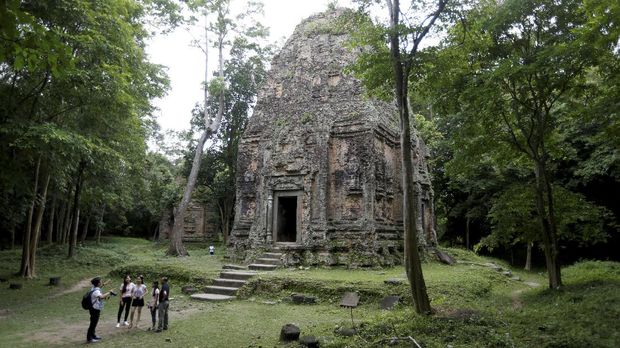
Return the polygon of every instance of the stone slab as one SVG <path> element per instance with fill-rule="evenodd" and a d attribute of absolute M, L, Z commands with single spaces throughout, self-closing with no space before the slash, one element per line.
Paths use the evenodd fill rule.
<path fill-rule="evenodd" d="M 203 293 L 199 294 L 194 294 L 190 296 L 192 299 L 204 301 L 226 301 L 231 300 L 236 298 L 235 296 L 231 296 L 216 294 L 210 294 Z"/>
<path fill-rule="evenodd" d="M 276 265 L 262 264 L 251 264 L 247 267 L 251 270 L 253 270 L 268 271 L 274 270 L 278 267 Z"/>
<path fill-rule="evenodd" d="M 382 299 L 380 303 L 380 308 L 384 310 L 389 310 L 393 309 L 394 306 L 399 303 L 401 297 L 397 296 L 387 296 Z"/>
<path fill-rule="evenodd" d="M 259 264 L 278 265 L 282 264 L 281 263 L 280 259 L 274 258 L 260 258 L 256 260 Z"/>
<path fill-rule="evenodd" d="M 203 290 L 207 293 L 211 293 L 232 296 L 237 294 L 238 288 L 229 287 L 217 286 L 206 286 Z"/>
<path fill-rule="evenodd" d="M 235 288 L 239 288 L 243 286 L 247 281 L 243 280 L 233 279 L 225 279 L 219 278 L 214 280 L 212 285 L 219 286 Z"/>
<path fill-rule="evenodd" d="M 227 279 L 235 279 L 246 280 L 251 278 L 257 274 L 256 272 L 242 272 L 230 271 L 220 272 L 220 278 Z"/>
<path fill-rule="evenodd" d="M 264 258 L 280 259 L 282 257 L 282 253 L 279 253 L 267 252 L 262 255 L 263 259 Z"/>

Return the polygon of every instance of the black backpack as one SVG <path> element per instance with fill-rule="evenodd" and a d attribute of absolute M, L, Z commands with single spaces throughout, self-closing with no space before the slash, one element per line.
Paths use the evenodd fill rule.
<path fill-rule="evenodd" d="M 82 299 L 82 308 L 86 310 L 89 310 L 93 308 L 93 305 L 91 297 L 94 291 L 95 290 L 91 290 L 85 294 Z"/>

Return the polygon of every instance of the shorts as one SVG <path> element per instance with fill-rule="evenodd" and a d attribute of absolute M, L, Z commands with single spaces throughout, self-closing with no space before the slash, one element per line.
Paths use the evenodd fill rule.
<path fill-rule="evenodd" d="M 132 307 L 143 307 L 144 305 L 144 299 L 142 298 L 137 298 L 139 299 L 134 299 L 132 303 Z"/>

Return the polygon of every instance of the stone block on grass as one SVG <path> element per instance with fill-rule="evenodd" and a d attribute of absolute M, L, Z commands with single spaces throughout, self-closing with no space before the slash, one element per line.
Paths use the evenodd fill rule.
<path fill-rule="evenodd" d="M 312 348 L 319 348 L 319 343 L 318 339 L 314 336 L 302 336 L 299 341 L 300 345 L 305 347 Z"/>
<path fill-rule="evenodd" d="M 297 341 L 299 339 L 300 335 L 300 328 L 295 325 L 291 324 L 287 324 L 282 327 L 280 334 L 280 341 L 287 342 L 293 341 Z"/>
<path fill-rule="evenodd" d="M 182 288 L 182 292 L 185 294 L 190 294 L 190 295 L 195 293 L 199 290 L 192 286 L 183 286 Z"/>

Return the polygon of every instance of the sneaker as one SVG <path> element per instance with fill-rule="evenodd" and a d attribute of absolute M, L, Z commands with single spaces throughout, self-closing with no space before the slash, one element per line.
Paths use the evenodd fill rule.
<path fill-rule="evenodd" d="M 120 323 L 117 323 L 116 326 L 116 328 L 120 328 Z"/>
<path fill-rule="evenodd" d="M 99 342 L 99 339 L 91 338 L 93 339 L 91 339 L 86 342 L 90 343 L 94 343 Z"/>
<path fill-rule="evenodd" d="M 163 331 L 161 329 L 158 329 L 153 332 L 160 333 Z"/>
<path fill-rule="evenodd" d="M 126 326 L 128 326 L 130 324 L 126 321 L 124 321 L 123 325 Z"/>
<path fill-rule="evenodd" d="M 96 337 L 92 337 L 97 340 L 102 340 L 102 337 L 98 336 L 94 336 Z"/>

